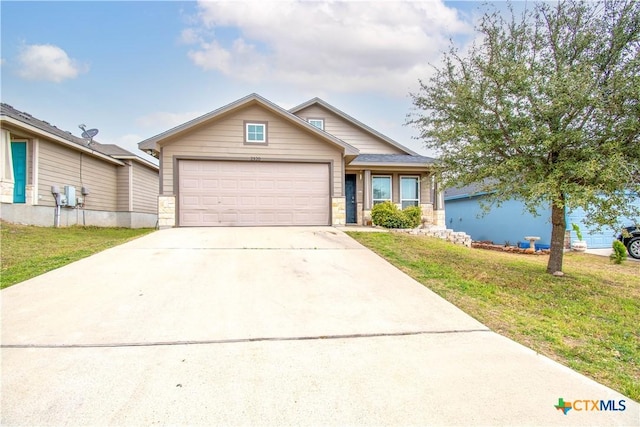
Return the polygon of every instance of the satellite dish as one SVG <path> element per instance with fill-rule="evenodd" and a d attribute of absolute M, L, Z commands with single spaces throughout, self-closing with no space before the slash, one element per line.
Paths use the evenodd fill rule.
<path fill-rule="evenodd" d="M 82 137 L 87 139 L 91 139 L 96 136 L 99 132 L 99 130 L 94 128 L 95 129 L 91 129 L 85 130 L 81 133 Z"/>
<path fill-rule="evenodd" d="M 87 143 L 90 144 L 93 142 L 93 137 L 94 137 L 99 133 L 98 129 L 86 129 L 86 125 L 82 124 L 81 123 L 78 127 L 83 130 L 82 135 L 81 133 L 82 138 L 90 140 Z"/>

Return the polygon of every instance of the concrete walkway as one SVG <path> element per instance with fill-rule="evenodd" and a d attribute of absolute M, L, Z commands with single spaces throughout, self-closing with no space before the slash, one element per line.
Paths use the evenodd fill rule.
<path fill-rule="evenodd" d="M 602 249 L 588 249 L 587 248 L 586 253 L 600 256 L 604 256 L 608 258 L 613 252 L 613 248 L 604 248 Z M 626 261 L 640 263 L 640 259 L 638 259 L 631 257 L 627 252 L 627 256 Z"/>
<path fill-rule="evenodd" d="M 218 228 L 174 229 L 160 231 L 1 291 L 2 331 L 1 425 L 479 425 L 639 425 L 640 406 L 625 397 L 491 331 L 333 227 L 302 228 Z M 618 411 L 584 411 L 580 402 L 565 415 L 554 407 L 562 397 L 567 402 L 591 400 L 613 401 Z"/>

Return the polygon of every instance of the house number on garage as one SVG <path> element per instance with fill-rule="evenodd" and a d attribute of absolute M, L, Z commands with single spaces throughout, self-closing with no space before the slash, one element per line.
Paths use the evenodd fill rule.
<path fill-rule="evenodd" d="M 261 157 L 257 157 L 253 156 L 255 157 L 250 157 L 250 161 L 260 161 L 262 160 Z"/>

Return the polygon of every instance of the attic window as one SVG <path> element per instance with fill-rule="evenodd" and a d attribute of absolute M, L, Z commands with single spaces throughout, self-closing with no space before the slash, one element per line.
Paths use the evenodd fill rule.
<path fill-rule="evenodd" d="M 312 118 L 308 119 L 308 121 L 311 125 L 316 127 L 322 130 L 324 130 L 324 120 L 322 119 L 315 119 Z"/>
<path fill-rule="evenodd" d="M 245 122 L 245 143 L 252 144 L 267 144 L 267 122 Z"/>

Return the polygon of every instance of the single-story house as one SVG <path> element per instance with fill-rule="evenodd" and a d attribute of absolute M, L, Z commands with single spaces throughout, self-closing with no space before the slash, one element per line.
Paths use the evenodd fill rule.
<path fill-rule="evenodd" d="M 527 248 L 529 244 L 523 237 L 528 236 L 537 236 L 541 238 L 535 246 L 548 247 L 551 241 L 551 206 L 541 206 L 538 210 L 539 215 L 535 216 L 527 211 L 522 201 L 510 200 L 504 202 L 499 206 L 493 206 L 485 215 L 480 203 L 487 197 L 487 193 L 483 193 L 478 185 L 472 185 L 467 187 L 446 189 L 444 197 L 446 210 L 446 227 L 458 231 L 463 231 L 470 235 L 474 241 L 491 241 L 496 244 L 503 244 L 507 243 L 514 245 L 520 243 Z M 613 239 L 621 232 L 604 226 L 600 231 L 587 224 L 585 211 L 579 208 L 565 213 L 567 227 L 565 241 L 565 247 L 569 248 L 572 241 L 578 238 L 572 228 L 572 224 L 577 224 L 588 247 L 594 249 L 611 247 Z M 640 219 L 626 218 L 620 218 L 623 224 L 632 225 Z M 634 204 L 640 208 L 640 199 L 636 195 Z"/>
<path fill-rule="evenodd" d="M 114 144 L 103 144 L 90 140 L 77 137 L 29 114 L 2 103 L 0 107 L 0 205 L 1 209 L 0 216 L 4 221 L 43 226 L 55 226 L 84 225 L 130 227 L 155 227 L 157 223 L 157 200 L 159 184 L 158 166 Z"/>
<path fill-rule="evenodd" d="M 435 200 L 433 164 L 434 159 L 419 155 L 320 99 L 316 98 L 287 110 L 256 94 L 252 94 L 139 143 L 139 148 L 160 159 L 159 227 L 209 226 L 322 225 L 369 224 L 371 208 L 376 203 L 389 200 L 401 206 L 418 205 L 422 208 L 425 222 L 439 224 L 444 222 L 444 204 Z"/>

